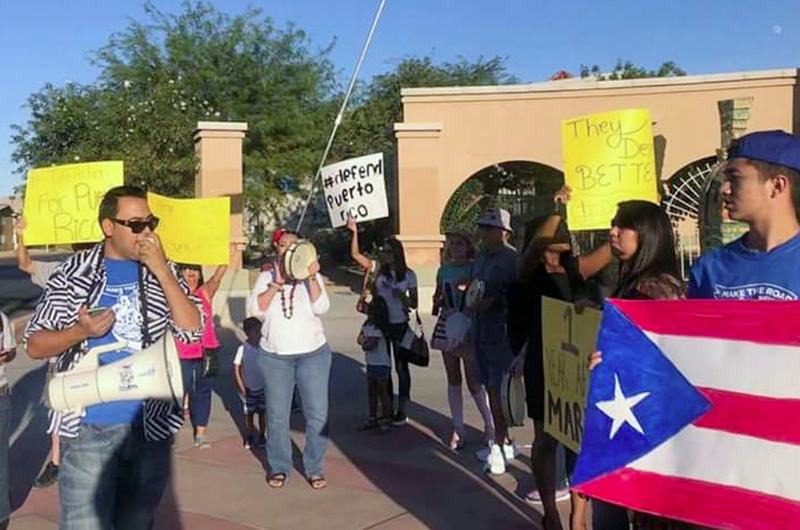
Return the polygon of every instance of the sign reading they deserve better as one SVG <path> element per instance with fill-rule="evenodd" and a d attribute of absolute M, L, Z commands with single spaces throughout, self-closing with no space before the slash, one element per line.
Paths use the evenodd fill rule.
<path fill-rule="evenodd" d="M 157 232 L 168 258 L 174 262 L 198 265 L 215 265 L 228 264 L 230 253 L 230 197 L 221 197 L 194 199 L 177 199 L 166 197 L 148 192 L 148 204 L 153 214 L 161 220 Z"/>
<path fill-rule="evenodd" d="M 349 216 L 360 222 L 385 218 L 389 216 L 389 211 L 385 183 L 384 158 L 382 153 L 377 153 L 344 161 L 324 167 L 321 172 L 325 198 L 332 226 L 337 228 L 345 225 Z"/>
<path fill-rule="evenodd" d="M 567 207 L 569 225 L 571 230 L 592 230 L 609 228 L 618 204 L 626 200 L 637 199 L 658 202 L 657 183 L 650 112 L 645 109 L 629 109 L 596 114 L 562 121 L 562 135 L 565 181 L 572 190 L 572 197 Z"/>
<path fill-rule="evenodd" d="M 27 175 L 24 208 L 23 214 L 26 222 L 25 236 L 25 245 L 41 245 L 99 242 L 104 238 L 98 222 L 98 209 L 104 195 L 110 189 L 123 184 L 123 161 L 107 161 L 64 165 L 30 170 Z"/>
<path fill-rule="evenodd" d="M 598 310 L 587 308 L 578 313 L 573 304 L 543 296 L 542 302 L 543 355 L 545 384 L 544 395 L 544 430 L 577 454 L 583 433 L 584 415 L 587 399 L 589 374 L 587 364 L 588 358 L 595 348 L 602 313 Z"/>

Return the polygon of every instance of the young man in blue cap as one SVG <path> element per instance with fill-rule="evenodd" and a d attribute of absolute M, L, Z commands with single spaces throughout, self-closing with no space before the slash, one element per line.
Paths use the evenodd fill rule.
<path fill-rule="evenodd" d="M 788 300 L 800 300 L 800 270 L 796 265 L 800 260 L 800 224 L 798 217 L 800 202 L 800 137 L 781 131 L 764 131 L 746 135 L 734 142 L 729 149 L 729 160 L 724 171 L 725 179 L 721 189 L 723 205 L 733 220 L 745 222 L 749 225 L 749 232 L 734 242 L 706 253 L 695 265 L 691 272 L 688 294 L 690 298 Z"/>

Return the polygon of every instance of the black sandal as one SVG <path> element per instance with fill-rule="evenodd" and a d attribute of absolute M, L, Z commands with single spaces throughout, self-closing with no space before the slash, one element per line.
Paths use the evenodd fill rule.
<path fill-rule="evenodd" d="M 321 490 L 327 488 L 327 482 L 324 476 L 319 475 L 317 476 L 313 476 L 308 479 L 309 485 L 315 490 Z"/>
<path fill-rule="evenodd" d="M 369 418 L 357 428 L 359 432 L 364 432 L 369 431 L 375 429 L 379 426 L 379 421 L 375 418 Z"/>
<path fill-rule="evenodd" d="M 272 475 L 268 476 L 267 480 L 268 484 L 271 488 L 278 489 L 284 486 L 288 476 L 284 473 L 277 473 Z"/>

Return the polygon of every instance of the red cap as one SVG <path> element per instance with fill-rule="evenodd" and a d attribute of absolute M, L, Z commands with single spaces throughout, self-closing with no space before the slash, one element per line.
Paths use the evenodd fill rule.
<path fill-rule="evenodd" d="M 282 228 L 277 228 L 272 234 L 272 242 L 273 246 L 277 246 L 281 238 L 284 234 L 286 229 Z"/>

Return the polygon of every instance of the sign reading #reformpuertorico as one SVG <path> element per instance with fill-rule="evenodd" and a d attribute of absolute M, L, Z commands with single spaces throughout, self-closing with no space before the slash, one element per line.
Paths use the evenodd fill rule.
<path fill-rule="evenodd" d="M 543 355 L 545 384 L 544 395 L 544 415 L 545 430 L 572 451 L 578 452 L 583 433 L 584 419 L 588 388 L 588 357 L 594 351 L 602 312 L 587 308 L 578 314 L 573 304 L 554 299 L 543 297 L 542 302 Z"/>
<path fill-rule="evenodd" d="M 167 257 L 174 262 L 201 265 L 212 265 L 229 264 L 230 229 L 230 197 L 222 197 L 195 199 L 177 199 L 166 197 L 148 192 L 148 204 L 154 215 L 161 220 L 157 230 Z"/>
<path fill-rule="evenodd" d="M 650 111 L 643 109 L 629 109 L 591 115 L 562 121 L 562 137 L 565 179 L 566 183 L 572 190 L 572 197 L 567 207 L 569 225 L 572 230 L 608 229 L 619 202 L 636 199 L 658 202 L 657 182 Z"/>
<path fill-rule="evenodd" d="M 24 209 L 23 214 L 26 220 L 25 245 L 69 244 L 95 242 L 104 239 L 98 221 L 98 209 L 104 195 L 109 189 L 123 184 L 123 161 L 110 161 L 63 165 L 31 170 L 27 175 Z"/>
<path fill-rule="evenodd" d="M 348 217 L 352 217 L 359 221 L 374 220 L 389 217 L 389 212 L 385 184 L 384 158 L 381 152 L 325 166 L 322 170 L 322 179 L 325 198 L 332 226 L 336 228 L 346 225 Z"/>

